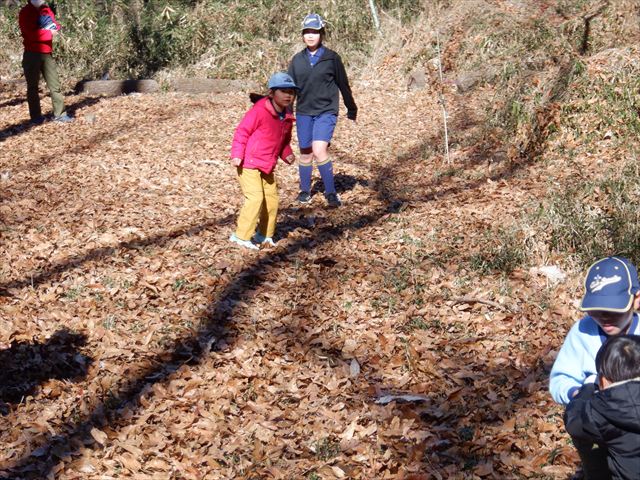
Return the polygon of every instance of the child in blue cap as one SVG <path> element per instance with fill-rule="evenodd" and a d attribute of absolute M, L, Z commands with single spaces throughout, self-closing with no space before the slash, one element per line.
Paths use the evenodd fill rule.
<path fill-rule="evenodd" d="M 271 76 L 268 83 L 269 93 L 266 97 L 255 97 L 255 104 L 244 116 L 234 133 L 230 157 L 232 165 L 236 167 L 238 178 L 244 198 L 244 203 L 239 214 L 236 231 L 229 237 L 230 241 L 243 247 L 258 250 L 258 245 L 275 246 L 273 237 L 276 229 L 276 222 L 279 202 L 277 184 L 274 171 L 279 158 L 291 165 L 295 159 L 290 143 L 294 119 L 291 108 L 298 88 L 289 75 L 280 71 Z"/>
<path fill-rule="evenodd" d="M 588 270 L 585 280 L 585 293 L 579 309 L 588 314 L 573 325 L 566 337 L 552 368 L 549 387 L 553 400 L 566 406 L 580 391 L 584 386 L 595 383 L 597 378 L 595 359 L 600 348 L 609 337 L 624 334 L 640 334 L 640 319 L 635 310 L 640 307 L 640 284 L 635 266 L 625 257 L 612 256 L 596 261 Z M 583 464 L 584 475 L 587 480 L 605 480 L 611 478 L 606 459 L 607 455 L 606 446 L 578 438 L 572 438 Z"/>
<path fill-rule="evenodd" d="M 609 337 L 596 356 L 596 364 L 599 390 L 595 384 L 585 385 L 568 405 L 565 414 L 565 425 L 572 438 L 588 442 L 598 442 L 606 447 L 610 472 L 613 479 L 628 480 L 640 478 L 640 337 L 632 334 Z"/>

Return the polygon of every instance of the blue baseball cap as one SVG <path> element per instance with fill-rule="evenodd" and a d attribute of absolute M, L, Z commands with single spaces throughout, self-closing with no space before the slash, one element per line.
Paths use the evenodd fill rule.
<path fill-rule="evenodd" d="M 277 72 L 271 76 L 268 82 L 268 89 L 294 89 L 298 90 L 299 88 L 295 83 L 291 77 L 291 76 L 284 72 Z"/>
<path fill-rule="evenodd" d="M 304 19 L 302 23 L 302 30 L 308 29 L 317 30 L 322 30 L 325 26 L 326 23 L 319 14 L 313 13 L 307 15 Z"/>
<path fill-rule="evenodd" d="M 597 261 L 589 267 L 585 280 L 585 294 L 579 308 L 583 311 L 591 311 L 626 312 L 631 308 L 635 296 L 640 290 L 640 284 L 635 266 L 627 259 L 623 257 L 611 256 Z"/>

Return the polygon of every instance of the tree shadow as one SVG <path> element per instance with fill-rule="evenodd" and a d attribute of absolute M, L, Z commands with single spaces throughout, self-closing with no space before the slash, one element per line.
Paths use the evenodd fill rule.
<path fill-rule="evenodd" d="M 230 222 L 233 216 L 227 215 L 221 219 L 209 221 L 195 225 L 186 226 L 169 232 L 162 233 L 145 238 L 125 241 L 114 246 L 95 248 L 81 255 L 74 256 L 56 264 L 50 265 L 46 268 L 27 277 L 0 284 L 0 296 L 12 297 L 11 290 L 28 287 L 37 288 L 43 283 L 59 278 L 64 272 L 79 267 L 88 262 L 101 260 L 118 254 L 124 250 L 136 250 L 151 246 L 162 246 L 175 239 L 184 236 L 193 236 L 212 227 L 222 225 Z"/>
<path fill-rule="evenodd" d="M 443 475 L 464 472 L 473 478 L 474 469 L 488 461 L 490 465 L 498 459 L 486 454 L 479 446 L 492 444 L 497 433 L 514 443 L 512 454 L 519 459 L 526 452 L 518 442 L 526 443 L 528 430 L 535 427 L 534 419 L 520 413 L 531 409 L 541 391 L 546 392 L 548 376 L 539 357 L 535 357 L 527 364 L 516 366 L 512 364 L 498 368 L 491 359 L 463 347 L 454 354 L 444 356 L 454 367 L 445 365 L 437 368 L 441 375 L 440 386 L 424 395 L 420 392 L 389 388 L 388 392 L 399 399 L 387 403 L 387 414 L 390 418 L 413 419 L 420 421 L 426 434 L 424 441 L 414 443 L 414 451 L 409 454 L 405 442 L 382 442 L 381 449 L 392 451 L 395 458 L 409 459 L 414 467 L 421 464 L 421 470 L 439 479 Z M 551 465 L 561 456 L 561 452 L 554 451 L 545 462 Z M 513 470 L 505 477 L 490 476 L 490 478 L 519 478 L 517 467 L 512 466 Z M 420 397 L 403 402 L 402 396 Z M 384 431 L 384 426 L 379 425 L 379 431 Z"/>
<path fill-rule="evenodd" d="M 99 148 L 101 144 L 121 134 L 145 123 L 158 123 L 172 118 L 171 115 L 160 120 L 156 118 L 147 118 L 130 122 L 121 122 L 108 131 L 98 131 L 91 136 L 86 138 L 82 141 L 75 144 L 65 150 L 63 145 L 53 145 L 64 151 L 64 154 L 72 154 L 85 153 L 93 150 Z M 63 155 L 62 151 L 51 150 L 46 154 L 40 156 L 30 163 L 24 163 L 20 165 L 20 169 L 14 169 L 14 171 L 27 170 L 32 170 L 44 167 L 55 160 L 59 160 Z M 106 97 L 90 97 L 86 100 L 68 107 L 72 112 L 80 108 L 97 103 Z"/>
<path fill-rule="evenodd" d="M 57 263 L 49 265 L 25 277 L 0 283 L 0 297 L 13 297 L 12 290 L 17 290 L 28 287 L 37 288 L 42 284 L 59 278 L 67 271 L 80 267 L 85 263 L 103 260 L 109 257 L 120 255 L 122 251 L 143 249 L 151 246 L 160 247 L 175 239 L 185 236 L 194 236 L 212 228 L 230 224 L 236 219 L 236 214 L 230 214 L 221 218 L 192 225 L 186 225 L 168 232 L 164 232 L 144 238 L 138 238 L 120 242 L 116 245 L 96 248 L 82 254 L 67 258 Z M 300 210 L 296 208 L 282 209 L 282 214 L 291 219 L 299 218 L 299 221 L 295 220 L 283 224 L 279 229 L 286 232 L 300 227 L 309 228 L 309 223 L 304 220 L 304 216 L 296 217 Z"/>
<path fill-rule="evenodd" d="M 365 179 L 360 179 L 348 174 L 336 173 L 334 176 L 334 180 L 336 192 L 340 194 L 354 189 L 357 185 L 368 186 L 368 181 Z M 313 184 L 310 192 L 312 196 L 324 192 L 324 182 L 320 179 L 316 179 Z"/>
<path fill-rule="evenodd" d="M 11 125 L 0 130 L 0 142 L 4 141 L 8 138 L 22 134 L 27 132 L 38 125 L 32 124 L 30 120 L 25 120 L 25 121 Z M 66 106 L 66 110 L 72 117 L 76 110 L 98 103 L 103 97 L 87 97 L 87 98 Z"/>
<path fill-rule="evenodd" d="M 8 404 L 18 404 L 28 396 L 36 396 L 39 386 L 49 380 L 68 380 L 77 381 L 85 377 L 92 362 L 91 358 L 81 352 L 81 347 L 86 345 L 86 336 L 63 329 L 58 331 L 44 343 L 34 342 L 12 342 L 8 349 L 0 350 L 0 364 L 2 368 L 0 372 L 0 410 L 1 414 L 7 414 L 11 408 Z"/>
<path fill-rule="evenodd" d="M 19 105 L 25 102 L 26 102 L 26 97 L 17 97 L 0 103 L 0 108 L 14 106 Z"/>
<path fill-rule="evenodd" d="M 130 418 L 131 412 L 145 408 L 139 401 L 142 394 L 150 392 L 148 387 L 166 382 L 181 365 L 197 365 L 221 344 L 232 345 L 234 340 L 233 323 L 237 309 L 251 302 L 258 289 L 268 282 L 267 266 L 271 271 L 276 267 L 287 267 L 298 261 L 298 254 L 311 248 L 315 249 L 341 238 L 344 233 L 356 231 L 381 221 L 388 215 L 401 211 L 405 204 L 426 203 L 442 197 L 478 188 L 487 183 L 487 177 L 471 181 L 463 181 L 443 188 L 438 179 L 425 182 L 423 177 L 407 190 L 407 182 L 415 171 L 415 164 L 408 162 L 395 162 L 389 166 L 381 169 L 372 186 L 377 195 L 380 205 L 364 215 L 347 209 L 340 210 L 342 221 L 318 227 L 278 248 L 274 251 L 256 253 L 255 260 L 228 282 L 224 289 L 212 298 L 201 320 L 201 325 L 195 334 L 182 336 L 167 346 L 165 351 L 155 356 L 136 378 L 129 379 L 125 386 L 118 391 L 110 393 L 109 399 L 97 399 L 90 412 L 79 419 L 67 418 L 59 434 L 47 433 L 41 440 L 38 456 L 27 454 L 11 466 L 8 471 L 21 474 L 26 478 L 44 478 L 51 472 L 51 468 L 60 461 L 55 455 L 56 446 L 62 447 L 71 454 L 77 453 L 85 438 L 91 445 L 89 432 L 93 426 L 107 424 L 113 429 L 117 429 Z M 529 155 L 516 162 L 507 161 L 489 176 L 493 180 L 507 178 L 527 167 L 536 160 L 537 150 L 531 150 Z M 418 152 L 431 148 L 432 139 L 428 139 L 411 151 Z M 448 420 L 453 425 L 457 425 L 461 417 L 459 413 Z M 322 346 L 311 346 L 314 350 L 323 351 Z M 423 192 L 437 188 L 437 192 L 427 194 Z M 125 404 L 128 417 L 123 416 Z"/>
<path fill-rule="evenodd" d="M 16 463 L 9 471 L 30 478 L 42 478 L 58 461 L 55 455 L 56 447 L 72 452 L 77 451 L 76 445 L 82 444 L 84 438 L 90 442 L 89 432 L 94 426 L 106 423 L 115 429 L 121 420 L 126 422 L 122 415 L 126 404 L 128 413 L 143 408 L 139 401 L 141 395 L 148 391 L 151 385 L 164 383 L 183 365 L 196 365 L 222 344 L 233 345 L 235 336 L 232 327 L 237 308 L 250 301 L 258 289 L 269 280 L 269 276 L 264 273 L 267 267 L 285 267 L 296 262 L 298 253 L 337 240 L 345 231 L 354 231 L 373 224 L 388 214 L 397 212 L 397 205 L 393 202 L 386 202 L 383 206 L 366 215 L 354 214 L 338 225 L 326 225 L 291 243 L 285 248 L 271 253 L 261 251 L 255 261 L 232 279 L 210 304 L 201 320 L 201 326 L 196 334 L 178 338 L 150 362 L 150 366 L 118 392 L 111 392 L 109 399 L 97 399 L 90 413 L 79 420 L 68 419 L 64 429 L 66 433 L 59 435 L 47 434 L 39 451 L 45 453 L 38 457 L 28 455 Z M 105 412 L 107 419 L 102 413 L 98 419 L 94 415 L 98 412 Z M 315 350 L 322 352 L 322 347 L 314 346 Z M 39 472 L 35 476 L 30 472 Z"/>

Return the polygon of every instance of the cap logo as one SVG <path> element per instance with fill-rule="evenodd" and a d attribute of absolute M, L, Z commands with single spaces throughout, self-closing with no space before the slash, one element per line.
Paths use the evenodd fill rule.
<path fill-rule="evenodd" d="M 310 18 L 305 21 L 305 25 L 308 24 L 312 23 L 316 23 L 316 19 L 314 18 Z"/>
<path fill-rule="evenodd" d="M 596 292 L 601 290 L 605 287 L 609 285 L 617 283 L 623 280 L 621 276 L 615 275 L 611 277 L 603 277 L 597 274 L 592 281 L 589 286 L 591 293 Z"/>

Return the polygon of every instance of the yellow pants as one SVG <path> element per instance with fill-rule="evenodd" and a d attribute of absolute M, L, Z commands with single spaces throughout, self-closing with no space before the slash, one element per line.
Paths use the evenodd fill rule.
<path fill-rule="evenodd" d="M 237 167 L 238 177 L 245 200 L 239 214 L 236 235 L 240 240 L 250 240 L 256 230 L 266 237 L 273 237 L 275 231 L 279 197 L 274 173 L 266 174 L 256 169 L 246 169 Z"/>

